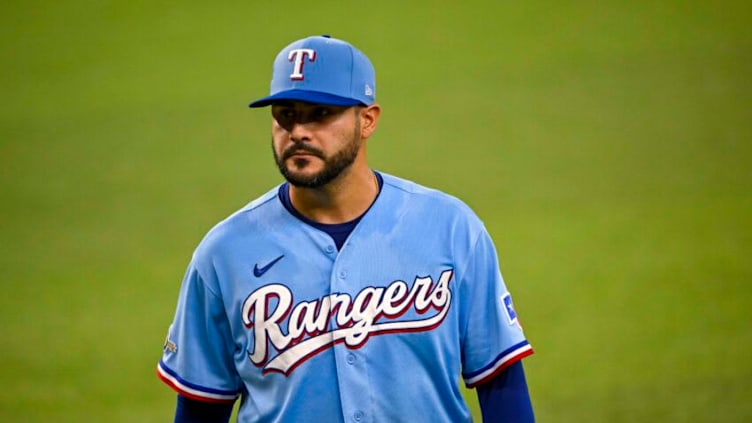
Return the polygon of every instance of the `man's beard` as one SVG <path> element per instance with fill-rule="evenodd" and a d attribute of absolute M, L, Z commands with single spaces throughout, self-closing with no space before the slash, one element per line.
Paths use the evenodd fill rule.
<path fill-rule="evenodd" d="M 355 160 L 359 151 L 362 141 L 360 137 L 360 123 L 358 118 L 352 139 L 339 151 L 332 156 L 327 158 L 322 151 L 309 145 L 305 142 L 297 142 L 282 153 L 281 158 L 277 153 L 272 142 L 272 148 L 275 161 L 280 172 L 291 185 L 301 188 L 320 188 L 337 178 L 340 174 L 351 166 Z M 324 168 L 318 172 L 311 175 L 306 175 L 298 174 L 288 168 L 285 163 L 294 154 L 303 151 L 324 161 Z"/>

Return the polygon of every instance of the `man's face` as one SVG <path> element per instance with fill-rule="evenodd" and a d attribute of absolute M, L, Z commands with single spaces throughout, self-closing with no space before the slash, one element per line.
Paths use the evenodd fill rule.
<path fill-rule="evenodd" d="M 272 131 L 272 145 L 275 161 L 282 174 L 293 186 L 307 188 L 319 188 L 334 180 L 351 166 L 357 157 L 362 145 L 359 111 L 359 107 L 343 107 L 313 104 L 295 101 L 275 103 L 272 107 L 273 124 Z"/>

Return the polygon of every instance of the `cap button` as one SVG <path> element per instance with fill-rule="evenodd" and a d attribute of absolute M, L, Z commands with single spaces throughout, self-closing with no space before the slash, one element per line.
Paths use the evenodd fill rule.
<path fill-rule="evenodd" d="M 328 34 L 322 34 L 322 37 L 329 38 L 330 38 L 332 37 Z"/>

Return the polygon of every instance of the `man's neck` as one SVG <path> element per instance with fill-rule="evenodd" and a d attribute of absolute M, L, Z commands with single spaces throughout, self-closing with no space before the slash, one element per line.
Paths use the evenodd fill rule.
<path fill-rule="evenodd" d="M 378 181 L 373 171 L 366 167 L 361 169 L 350 168 L 336 179 L 321 188 L 301 188 L 290 185 L 290 199 L 295 209 L 305 217 L 316 222 L 330 224 L 348 222 L 362 215 L 371 205 L 378 194 L 379 188 Z"/>

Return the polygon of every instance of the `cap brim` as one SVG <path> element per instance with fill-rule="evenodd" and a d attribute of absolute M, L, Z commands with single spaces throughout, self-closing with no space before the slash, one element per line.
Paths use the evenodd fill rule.
<path fill-rule="evenodd" d="M 280 101 L 300 101 L 315 104 L 319 104 L 335 106 L 353 106 L 363 104 L 361 101 L 355 99 L 343 97 L 327 93 L 303 90 L 287 90 L 256 100 L 249 104 L 250 108 L 264 107 Z"/>

